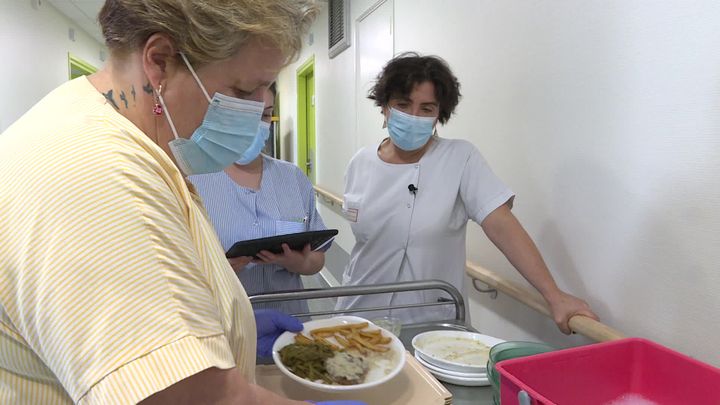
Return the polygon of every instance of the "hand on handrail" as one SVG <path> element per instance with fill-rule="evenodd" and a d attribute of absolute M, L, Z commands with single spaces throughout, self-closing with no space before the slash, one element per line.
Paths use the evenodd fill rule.
<path fill-rule="evenodd" d="M 622 333 L 592 318 L 582 315 L 575 315 L 570 318 L 568 323 L 570 328 L 573 331 L 588 337 L 596 341 L 607 341 L 621 339 L 625 337 Z"/>
<path fill-rule="evenodd" d="M 552 318 L 552 312 L 541 295 L 515 282 L 506 279 L 494 272 L 474 263 L 467 262 L 467 273 L 471 278 L 476 279 L 522 303 L 539 312 Z M 626 337 L 622 333 L 592 318 L 579 313 L 569 316 L 568 325 L 571 330 L 596 341 L 606 341 L 620 339 Z"/>
<path fill-rule="evenodd" d="M 558 289 L 556 293 L 546 298 L 549 305 L 552 317 L 560 330 L 565 334 L 570 334 L 571 330 L 569 323 L 570 318 L 579 315 L 585 316 L 595 320 L 599 320 L 598 316 L 591 310 L 589 305 L 585 301 L 563 291 Z"/>

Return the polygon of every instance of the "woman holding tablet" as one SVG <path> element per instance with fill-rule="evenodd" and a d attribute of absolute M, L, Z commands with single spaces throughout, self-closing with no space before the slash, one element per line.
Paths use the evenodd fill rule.
<path fill-rule="evenodd" d="M 311 183 L 298 167 L 290 163 L 272 158 L 261 153 L 269 134 L 270 122 L 274 105 L 274 84 L 265 94 L 265 107 L 261 124 L 253 144 L 237 162 L 221 172 L 191 176 L 189 180 L 194 184 L 203 201 L 225 251 L 229 250 L 236 242 L 286 234 L 327 229 L 315 208 L 315 199 Z M 311 275 L 320 271 L 324 265 L 324 251 L 311 251 L 309 244 L 301 251 L 291 250 L 287 245 L 283 245 L 283 254 L 274 254 L 268 251 L 261 251 L 256 259 L 247 256 L 228 259 L 249 295 L 272 291 L 299 289 L 303 288 L 300 275 Z M 306 302 L 290 301 L 289 302 L 264 304 L 263 308 L 274 308 L 290 314 L 307 312 Z"/>

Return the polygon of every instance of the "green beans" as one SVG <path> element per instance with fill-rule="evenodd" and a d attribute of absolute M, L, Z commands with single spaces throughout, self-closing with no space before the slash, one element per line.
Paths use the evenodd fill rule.
<path fill-rule="evenodd" d="M 292 372 L 300 377 L 313 381 L 322 380 L 327 384 L 331 384 L 332 380 L 325 367 L 325 360 L 333 356 L 334 352 L 328 346 L 316 343 L 306 344 L 298 344 L 294 343 L 282 348 L 279 352 L 282 363 Z"/>

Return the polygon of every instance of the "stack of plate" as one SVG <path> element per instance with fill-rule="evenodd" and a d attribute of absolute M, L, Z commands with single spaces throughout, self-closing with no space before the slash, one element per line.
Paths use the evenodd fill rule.
<path fill-rule="evenodd" d="M 486 368 L 489 352 L 491 347 L 504 341 L 493 337 L 476 333 L 459 331 L 432 331 L 419 334 L 412 339 L 412 345 L 415 351 L 415 357 L 418 361 L 422 365 L 439 380 L 453 384 L 465 386 L 485 386 L 490 384 Z"/>

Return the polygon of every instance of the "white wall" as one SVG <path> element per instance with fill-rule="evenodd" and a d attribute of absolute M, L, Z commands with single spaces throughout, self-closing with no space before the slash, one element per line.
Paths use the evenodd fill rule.
<path fill-rule="evenodd" d="M 45 1 L 36 11 L 31 6 L 31 1 L 11 0 L 1 0 L 0 5 L 0 49 L 3 55 L 3 61 L 0 65 L 0 133 L 51 90 L 69 79 L 68 52 L 99 68 L 101 67 L 100 52 L 104 47 Z M 75 42 L 69 40 L 68 31 L 71 26 L 75 31 Z"/>
<path fill-rule="evenodd" d="M 298 61 L 283 70 L 278 79 L 278 91 L 280 95 L 281 145 L 291 145 L 291 155 L 282 157 L 296 162 L 297 147 L 296 142 L 297 107 L 296 92 L 297 87 L 296 78 L 297 68 L 313 55 L 315 56 L 316 115 L 316 144 L 317 162 L 316 183 L 339 195 L 342 195 L 345 166 L 355 153 L 356 138 L 355 85 L 355 49 L 353 45 L 332 59 L 328 58 L 327 4 L 323 2 L 324 6 L 309 35 L 304 40 L 305 47 Z M 355 242 L 348 223 L 323 205 L 319 205 L 319 211 L 328 226 L 339 229 L 339 234 L 335 241 L 348 253 Z M 353 29 L 351 36 L 354 41 L 354 20 L 373 4 L 375 0 L 352 0 L 350 4 L 352 9 L 351 22 Z M 314 38 L 312 46 L 308 44 L 310 36 Z"/>
<path fill-rule="evenodd" d="M 564 1 L 394 0 L 395 53 L 411 50 L 440 55 L 448 61 L 462 84 L 463 98 L 456 115 L 440 133 L 444 137 L 468 139 L 480 148 L 497 173 L 518 193 L 514 211 L 536 241 L 561 287 L 586 298 L 604 322 L 630 335 L 646 337 L 716 365 L 720 360 L 714 337 L 720 335 L 720 270 L 720 23 L 720 4 L 716 1 L 667 1 L 611 0 Z M 316 59 L 318 158 L 318 184 L 341 196 L 343 172 L 358 136 L 354 131 L 354 46 L 332 60 L 327 60 L 326 13 L 314 25 L 315 44 L 304 51 L 302 60 L 314 52 Z M 503 295 L 496 300 L 471 292 L 473 326 L 487 333 L 510 339 L 541 339 L 561 346 L 588 342 L 580 337 L 562 337 L 551 322 Z M 468 240 L 469 259 L 512 278 L 520 279 L 501 254 L 488 242 L 477 225 L 471 225 Z M 280 74 L 283 121 L 291 125 L 296 108 L 293 99 L 295 65 Z M 326 222 L 346 234 L 338 243 L 349 252 L 353 241 L 348 228 L 338 216 L 322 208 Z M 374 2 L 352 0 L 353 20 Z"/>

